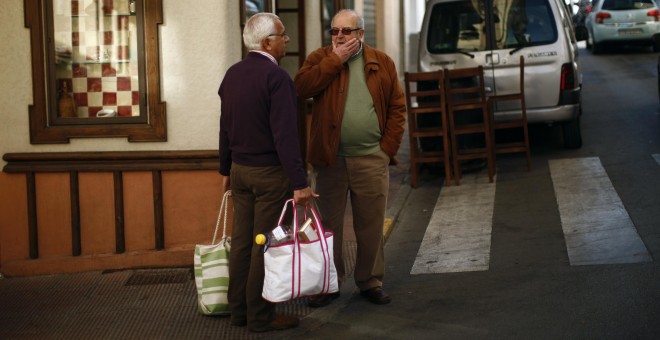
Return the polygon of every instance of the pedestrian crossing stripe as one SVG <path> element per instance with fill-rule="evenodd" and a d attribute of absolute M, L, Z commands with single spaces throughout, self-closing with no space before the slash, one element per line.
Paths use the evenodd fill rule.
<path fill-rule="evenodd" d="M 549 160 L 549 166 L 569 259 L 571 265 L 584 265 L 647 262 L 652 260 L 602 165 L 598 157 Z M 410 274 L 443 273 L 489 270 L 492 226 L 495 195 L 497 180 L 490 184 L 486 175 L 480 172 L 464 175 L 460 186 L 450 186 L 442 188 Z M 655 160 L 660 164 L 660 155 L 654 155 Z"/>
<path fill-rule="evenodd" d="M 491 236 L 495 194 L 496 180 L 490 183 L 487 175 L 482 172 L 463 175 L 461 179 L 461 185 L 443 187 L 433 212 L 414 264 L 410 274 L 461 272 L 468 271 L 484 271 L 489 269 Z"/>
<path fill-rule="evenodd" d="M 551 160 L 549 166 L 559 210 L 561 222 L 569 258 L 571 265 L 585 265 L 648 262 L 651 258 L 634 225 L 613 186 L 598 157 Z"/>

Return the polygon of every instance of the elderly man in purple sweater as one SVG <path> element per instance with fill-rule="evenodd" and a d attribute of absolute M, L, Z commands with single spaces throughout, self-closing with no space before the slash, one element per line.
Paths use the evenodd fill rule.
<path fill-rule="evenodd" d="M 263 254 L 253 240 L 258 233 L 267 233 L 276 224 L 285 201 L 293 196 L 297 204 L 306 204 L 311 197 L 316 196 L 308 185 L 297 134 L 297 108 L 294 84 L 287 72 L 277 64 L 285 54 L 285 46 L 289 39 L 279 18 L 272 13 L 260 13 L 251 17 L 247 22 L 243 32 L 243 40 L 249 52 L 245 59 L 229 68 L 218 90 L 221 102 L 220 137 L 220 171 L 225 189 L 231 189 L 234 207 L 229 272 L 230 278 L 228 296 L 231 312 L 231 324 L 235 326 L 247 326 L 251 332 L 262 332 L 296 327 L 300 321 L 295 317 L 275 314 L 275 305 L 261 298 L 264 276 L 264 263 Z"/>

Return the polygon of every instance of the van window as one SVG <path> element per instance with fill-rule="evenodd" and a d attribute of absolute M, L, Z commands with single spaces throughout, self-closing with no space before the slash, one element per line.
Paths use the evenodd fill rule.
<path fill-rule="evenodd" d="M 552 10 L 547 0 L 492 0 L 493 6 L 493 12 L 492 27 L 494 27 L 492 40 L 496 46 L 489 46 L 486 27 L 488 27 L 484 9 L 486 5 L 484 0 L 461 0 L 463 1 L 442 2 L 433 6 L 429 21 L 427 40 L 427 48 L 430 53 L 436 54 L 483 51 L 492 49 L 515 48 L 548 44 L 553 43 L 557 40 L 558 36 Z"/>
<path fill-rule="evenodd" d="M 486 37 L 483 33 L 483 29 L 485 22 L 484 16 L 475 9 L 470 1 L 459 1 L 457 2 L 451 2 L 439 3 L 433 6 L 429 21 L 427 39 L 427 48 L 429 52 L 437 54 L 446 53 L 454 53 L 458 51 L 463 51 L 468 52 L 485 50 L 486 46 Z"/>

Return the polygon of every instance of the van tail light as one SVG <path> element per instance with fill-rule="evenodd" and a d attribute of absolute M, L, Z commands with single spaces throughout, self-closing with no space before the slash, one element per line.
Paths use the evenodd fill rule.
<path fill-rule="evenodd" d="M 610 13 L 606 12 L 597 12 L 595 18 L 595 22 L 598 24 L 602 24 L 605 19 L 607 19 L 611 18 L 611 17 Z"/>
<path fill-rule="evenodd" d="M 647 13 L 647 16 L 652 17 L 653 17 L 656 22 L 660 20 L 660 10 L 656 8 L 651 10 Z"/>
<path fill-rule="evenodd" d="M 563 91 L 567 90 L 571 90 L 575 88 L 575 74 L 573 66 L 570 62 L 562 65 L 561 72 L 561 77 L 560 90 Z"/>

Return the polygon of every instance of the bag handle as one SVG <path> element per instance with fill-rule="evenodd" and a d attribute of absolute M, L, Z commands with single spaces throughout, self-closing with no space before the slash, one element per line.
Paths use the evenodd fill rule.
<path fill-rule="evenodd" d="M 293 228 L 292 231 L 298 230 L 297 229 L 297 215 L 296 204 L 294 199 L 288 199 L 285 203 L 282 209 L 281 214 L 278 221 L 278 225 L 282 225 L 287 209 L 288 204 L 290 203 L 293 211 L 293 223 L 291 227 Z"/>
<path fill-rule="evenodd" d="M 330 255 L 328 242 L 326 236 L 326 232 L 321 221 L 318 211 L 315 208 L 317 204 L 308 204 L 305 208 L 305 215 L 307 215 L 307 211 L 309 210 L 315 223 L 317 230 L 318 238 L 320 246 L 324 259 L 324 280 L 321 292 L 321 294 L 327 294 L 330 288 L 331 269 L 334 265 L 333 263 L 334 259 Z"/>
<path fill-rule="evenodd" d="M 212 245 L 216 245 L 215 242 L 219 227 L 222 216 L 224 215 L 223 223 L 222 235 L 222 239 L 225 239 L 227 235 L 226 234 L 227 215 L 228 211 L 228 201 L 231 196 L 231 190 L 227 190 L 224 194 L 222 200 L 218 217 L 212 241 Z M 223 213 L 224 210 L 224 214 Z"/>
<path fill-rule="evenodd" d="M 324 278 L 320 293 L 325 294 L 329 291 L 330 285 L 331 268 L 334 264 L 331 262 L 335 260 L 330 255 L 328 242 L 325 235 L 325 231 L 314 205 L 308 203 L 304 207 L 304 217 L 307 218 L 309 212 L 311 215 L 315 225 L 318 238 L 318 243 L 323 256 Z M 294 240 L 292 280 L 293 285 L 291 299 L 301 297 L 301 288 L 299 280 L 296 280 L 296 276 L 299 276 L 301 271 L 303 264 L 299 255 L 301 251 L 300 246 L 300 242 L 297 230 L 297 221 L 296 206 L 294 201 L 293 205 L 294 211 L 294 219 L 296 227 L 294 234 Z"/>

